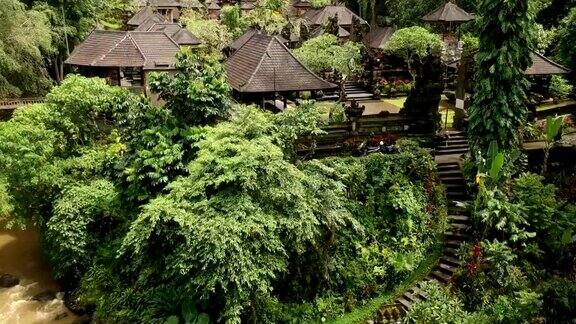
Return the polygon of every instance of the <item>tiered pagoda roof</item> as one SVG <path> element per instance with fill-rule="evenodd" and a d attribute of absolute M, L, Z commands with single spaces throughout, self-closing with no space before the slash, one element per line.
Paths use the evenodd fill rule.
<path fill-rule="evenodd" d="M 474 19 L 474 15 L 467 12 L 450 1 L 421 18 L 425 21 L 432 22 L 464 22 L 469 21 Z"/>

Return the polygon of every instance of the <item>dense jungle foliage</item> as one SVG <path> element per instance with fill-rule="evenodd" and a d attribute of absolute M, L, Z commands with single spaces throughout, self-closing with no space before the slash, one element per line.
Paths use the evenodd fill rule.
<path fill-rule="evenodd" d="M 0 162 L 4 167 L 1 172 L 0 208 L 3 219 L 13 226 L 38 225 L 46 253 L 56 277 L 71 293 L 68 298 L 77 306 L 93 311 L 96 319 L 118 323 L 163 322 L 174 315 L 183 320 L 191 316 L 236 322 L 241 320 L 278 322 L 308 320 L 339 315 L 402 282 L 426 257 L 436 245 L 445 223 L 444 197 L 430 153 L 411 142 L 400 143 L 398 154 L 305 161 L 297 161 L 293 146 L 298 137 L 320 131 L 321 115 L 313 102 L 304 102 L 298 107 L 275 115 L 251 106 L 231 106 L 222 66 L 212 55 L 204 56 L 185 51 L 179 54 L 178 73 L 154 75 L 150 84 L 166 103 L 162 108 L 121 88 L 106 86 L 104 80 L 71 76 L 48 94 L 46 103 L 18 109 L 11 120 L 0 124 Z"/>

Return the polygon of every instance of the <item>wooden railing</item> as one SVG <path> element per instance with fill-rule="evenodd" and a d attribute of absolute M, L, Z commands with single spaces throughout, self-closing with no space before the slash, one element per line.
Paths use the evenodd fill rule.
<path fill-rule="evenodd" d="M 38 97 L 36 98 L 29 98 L 7 99 L 0 99 L 0 110 L 13 110 L 19 107 L 31 104 L 42 103 L 44 102 L 44 98 Z"/>

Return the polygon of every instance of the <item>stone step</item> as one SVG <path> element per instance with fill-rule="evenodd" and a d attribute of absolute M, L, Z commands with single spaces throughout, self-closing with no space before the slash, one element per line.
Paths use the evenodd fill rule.
<path fill-rule="evenodd" d="M 405 297 L 402 296 L 395 301 L 399 303 L 400 303 L 405 310 L 409 310 L 409 307 L 410 309 L 412 303 L 405 298 Z"/>
<path fill-rule="evenodd" d="M 458 149 L 468 149 L 470 145 L 466 144 L 452 144 L 447 146 L 441 145 L 443 146 L 437 146 L 436 149 L 438 151 L 442 151 Z"/>
<path fill-rule="evenodd" d="M 455 183 L 457 184 L 451 183 L 446 183 L 444 185 L 447 191 L 461 192 L 464 193 L 466 189 L 465 185 L 463 183 L 461 184 Z M 442 177 L 441 180 L 442 182 Z"/>
<path fill-rule="evenodd" d="M 453 223 L 470 223 L 471 221 L 470 217 L 466 215 L 448 215 L 448 220 Z"/>
<path fill-rule="evenodd" d="M 347 95 L 347 99 L 349 100 L 356 99 L 364 99 L 373 98 L 373 95 L 371 94 L 366 93 L 364 94 L 355 94 Z"/>
<path fill-rule="evenodd" d="M 367 93 L 369 92 L 365 89 L 359 88 L 346 88 L 344 89 L 345 93 Z"/>
<path fill-rule="evenodd" d="M 444 234 L 445 239 L 459 240 L 464 241 L 467 239 L 468 239 L 468 235 L 462 233 L 450 231 L 446 231 Z"/>
<path fill-rule="evenodd" d="M 446 177 L 447 178 L 453 177 L 456 176 L 462 176 L 462 172 L 458 169 L 451 170 L 447 169 L 443 170 L 439 170 L 439 175 L 441 180 Z"/>
<path fill-rule="evenodd" d="M 441 182 L 445 184 L 460 184 L 464 185 L 465 184 L 465 180 L 464 177 L 460 176 L 448 176 L 444 177 L 441 177 Z"/>
<path fill-rule="evenodd" d="M 422 300 L 419 296 L 413 294 L 409 291 L 408 291 L 403 294 L 403 296 L 404 298 L 412 303 L 414 303 L 418 302 Z"/>
<path fill-rule="evenodd" d="M 451 256 L 445 255 L 444 255 L 440 258 L 440 262 L 447 264 L 454 265 L 452 266 L 456 267 L 460 266 L 460 262 L 459 259 Z"/>
<path fill-rule="evenodd" d="M 448 155 L 459 154 L 463 154 L 468 153 L 468 148 L 460 148 L 456 149 L 448 149 L 444 150 L 436 151 L 436 155 Z"/>
<path fill-rule="evenodd" d="M 451 276 L 453 273 L 457 268 L 457 266 L 441 262 L 438 265 L 438 270 L 440 270 L 442 272 Z"/>
<path fill-rule="evenodd" d="M 448 214 L 451 215 L 468 215 L 470 214 L 469 210 L 463 207 L 457 206 L 449 206 L 448 209 Z"/>
<path fill-rule="evenodd" d="M 465 194 L 465 193 L 458 191 L 447 191 L 446 196 L 448 199 L 457 200 L 463 200 L 467 197 Z"/>
<path fill-rule="evenodd" d="M 450 223 L 449 226 L 452 229 L 456 230 L 460 232 L 468 230 L 470 227 L 470 225 L 469 224 L 459 223 Z"/>
<path fill-rule="evenodd" d="M 458 258 L 458 249 L 447 247 L 443 249 L 445 255 L 453 257 Z"/>
<path fill-rule="evenodd" d="M 444 241 L 444 247 L 454 248 L 458 248 L 462 245 L 462 241 L 456 240 L 448 240 Z"/>
<path fill-rule="evenodd" d="M 451 144 L 468 144 L 468 140 L 465 138 L 450 138 L 443 141 L 438 145 L 441 146 L 448 146 Z"/>
<path fill-rule="evenodd" d="M 423 300 L 427 299 L 427 296 L 425 292 L 420 289 L 419 284 L 418 284 L 410 289 L 411 290 L 413 295 L 417 295 L 418 296 Z"/>
<path fill-rule="evenodd" d="M 431 276 L 436 278 L 439 282 L 446 283 L 450 282 L 451 278 L 451 276 L 442 272 L 438 270 L 431 272 Z"/>

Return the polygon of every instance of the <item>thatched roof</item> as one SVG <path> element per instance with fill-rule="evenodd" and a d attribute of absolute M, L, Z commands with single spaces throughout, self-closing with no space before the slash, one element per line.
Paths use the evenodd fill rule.
<path fill-rule="evenodd" d="M 254 33 L 250 39 L 227 60 L 226 65 L 228 80 L 232 88 L 239 92 L 250 93 L 282 92 L 333 89 L 337 86 L 322 79 L 303 65 L 277 37 L 258 33 Z"/>
<path fill-rule="evenodd" d="M 450 1 L 449 1 L 435 10 L 430 13 L 421 18 L 425 21 L 434 22 L 464 22 L 469 21 L 474 19 L 473 15 L 465 11 Z"/>

